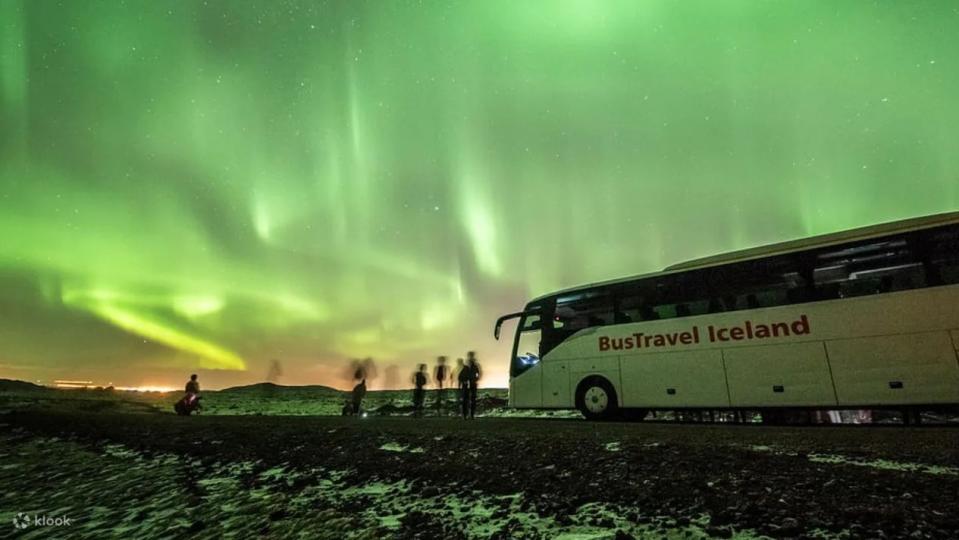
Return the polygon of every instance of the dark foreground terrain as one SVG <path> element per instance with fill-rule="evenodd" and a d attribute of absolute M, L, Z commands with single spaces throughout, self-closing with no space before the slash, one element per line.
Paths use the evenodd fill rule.
<path fill-rule="evenodd" d="M 852 427 L 783 427 L 623 423 L 597 424 L 579 420 L 410 418 L 203 416 L 185 418 L 151 412 L 17 410 L 0 416 L 0 536 L 157 538 L 168 537 L 436 538 L 825 537 L 854 538 L 957 538 L 959 529 L 959 430 L 950 428 Z M 70 518 L 70 524 L 13 526 L 17 513 L 32 520 L 37 515 Z"/>

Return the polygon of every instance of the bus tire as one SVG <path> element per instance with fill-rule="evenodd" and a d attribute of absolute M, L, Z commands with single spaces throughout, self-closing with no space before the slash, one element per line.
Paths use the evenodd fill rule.
<path fill-rule="evenodd" d="M 618 411 L 618 400 L 612 384 L 604 378 L 599 376 L 592 376 L 582 381 L 577 387 L 576 400 L 577 407 L 588 420 L 607 420 L 615 417 Z"/>

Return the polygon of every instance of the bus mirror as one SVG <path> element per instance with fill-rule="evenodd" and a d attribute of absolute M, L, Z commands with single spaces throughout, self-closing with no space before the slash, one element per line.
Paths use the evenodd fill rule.
<path fill-rule="evenodd" d="M 522 316 L 527 313 L 523 312 L 516 312 L 501 317 L 496 321 L 494 329 L 494 337 L 497 341 L 499 338 L 502 325 L 505 321 Z"/>

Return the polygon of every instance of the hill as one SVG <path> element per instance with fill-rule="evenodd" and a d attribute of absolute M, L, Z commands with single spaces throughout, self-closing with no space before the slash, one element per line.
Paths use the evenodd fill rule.
<path fill-rule="evenodd" d="M 273 395 L 278 394 L 282 395 L 299 394 L 328 395 L 341 395 L 341 391 L 330 387 L 319 385 L 285 386 L 267 382 L 248 385 L 231 387 L 217 391 L 221 394 L 268 394 Z"/>
<path fill-rule="evenodd" d="M 5 379 L 0 379 L 0 392 L 45 392 L 49 390 L 48 388 L 24 381 Z"/>

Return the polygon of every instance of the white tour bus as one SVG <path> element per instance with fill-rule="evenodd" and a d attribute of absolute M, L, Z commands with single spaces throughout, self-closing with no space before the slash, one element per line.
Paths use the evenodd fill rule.
<path fill-rule="evenodd" d="M 675 265 L 662 272 L 567 289 L 531 300 L 523 311 L 500 317 L 494 332 L 498 340 L 502 322 L 518 317 L 510 370 L 509 403 L 515 408 L 577 408 L 589 419 L 609 418 L 620 411 L 679 410 L 759 410 L 767 417 L 780 420 L 793 410 L 896 408 L 917 416 L 919 410 L 954 408 L 959 399 L 959 212 L 901 221 L 730 253 Z"/>

